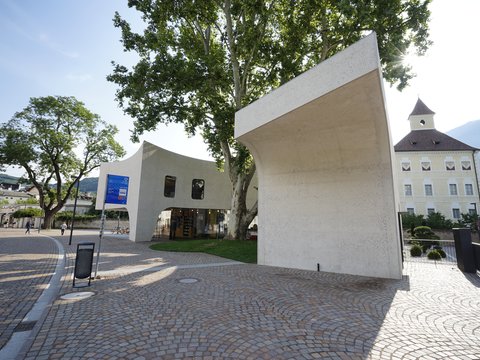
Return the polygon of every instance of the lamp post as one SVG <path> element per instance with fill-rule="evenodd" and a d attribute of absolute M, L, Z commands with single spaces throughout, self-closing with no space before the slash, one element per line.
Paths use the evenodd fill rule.
<path fill-rule="evenodd" d="M 69 241 L 69 245 L 71 245 L 72 241 L 73 230 L 74 226 L 74 222 L 76 211 L 77 202 L 79 190 L 79 184 L 80 182 L 78 178 L 77 180 L 76 189 L 76 193 L 75 197 L 74 206 L 71 223 L 71 227 Z"/>

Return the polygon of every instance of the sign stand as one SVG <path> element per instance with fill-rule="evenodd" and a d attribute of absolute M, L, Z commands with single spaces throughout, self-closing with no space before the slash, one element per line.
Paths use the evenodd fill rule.
<path fill-rule="evenodd" d="M 101 243 L 104 231 L 105 223 L 105 206 L 107 203 L 114 204 L 121 204 L 126 205 L 127 201 L 129 178 L 128 176 L 123 176 L 107 174 L 106 182 L 105 193 L 102 209 L 101 222 L 99 237 L 99 244 L 97 250 L 97 257 L 94 278 L 98 278 L 98 273 L 100 252 L 101 248 Z"/>

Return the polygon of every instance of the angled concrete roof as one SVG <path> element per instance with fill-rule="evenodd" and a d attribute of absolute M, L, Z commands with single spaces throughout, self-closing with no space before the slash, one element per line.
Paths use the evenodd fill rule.
<path fill-rule="evenodd" d="M 394 148 L 396 152 L 423 151 L 473 151 L 477 149 L 434 129 L 430 129 L 426 130 L 416 130 L 412 131 L 396 144 Z"/>

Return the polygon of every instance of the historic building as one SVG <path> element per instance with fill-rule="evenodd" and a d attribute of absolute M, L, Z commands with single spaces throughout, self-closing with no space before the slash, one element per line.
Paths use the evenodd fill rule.
<path fill-rule="evenodd" d="M 411 132 L 395 145 L 396 162 L 394 171 L 397 175 L 397 184 L 399 191 L 400 211 L 425 215 L 434 212 L 439 212 L 449 219 L 456 220 L 460 219 L 462 213 L 475 213 L 479 204 L 479 195 L 478 170 L 475 161 L 475 153 L 478 149 L 461 142 L 435 129 L 434 118 L 435 113 L 426 106 L 419 98 L 409 117 Z"/>

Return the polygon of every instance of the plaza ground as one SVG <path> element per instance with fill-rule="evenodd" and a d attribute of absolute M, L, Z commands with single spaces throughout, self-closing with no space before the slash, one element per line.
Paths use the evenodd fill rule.
<path fill-rule="evenodd" d="M 20 229 L 0 229 L 0 308 L 2 321 L 0 325 L 0 357 L 22 359 L 317 359 L 480 359 L 480 276 L 473 274 L 463 274 L 451 263 L 405 262 L 403 280 L 391 280 L 245 264 L 207 254 L 159 252 L 148 249 L 149 243 L 133 243 L 121 235 L 107 235 L 103 238 L 99 269 L 100 279 L 93 280 L 89 288 L 72 289 L 72 276 L 77 242 L 94 241 L 98 247 L 98 232 L 76 231 L 69 247 L 67 234 L 61 237 L 58 230 L 27 235 Z M 57 288 L 56 292 L 34 321 L 24 321 L 46 289 Z M 63 300 L 62 295 L 79 292 L 94 292 L 92 297 Z M 64 267 L 54 275 L 60 258 L 54 238 L 65 252 Z M 56 275 L 59 280 L 56 288 L 52 280 Z M 11 339 L 17 339 L 16 349 Z"/>

